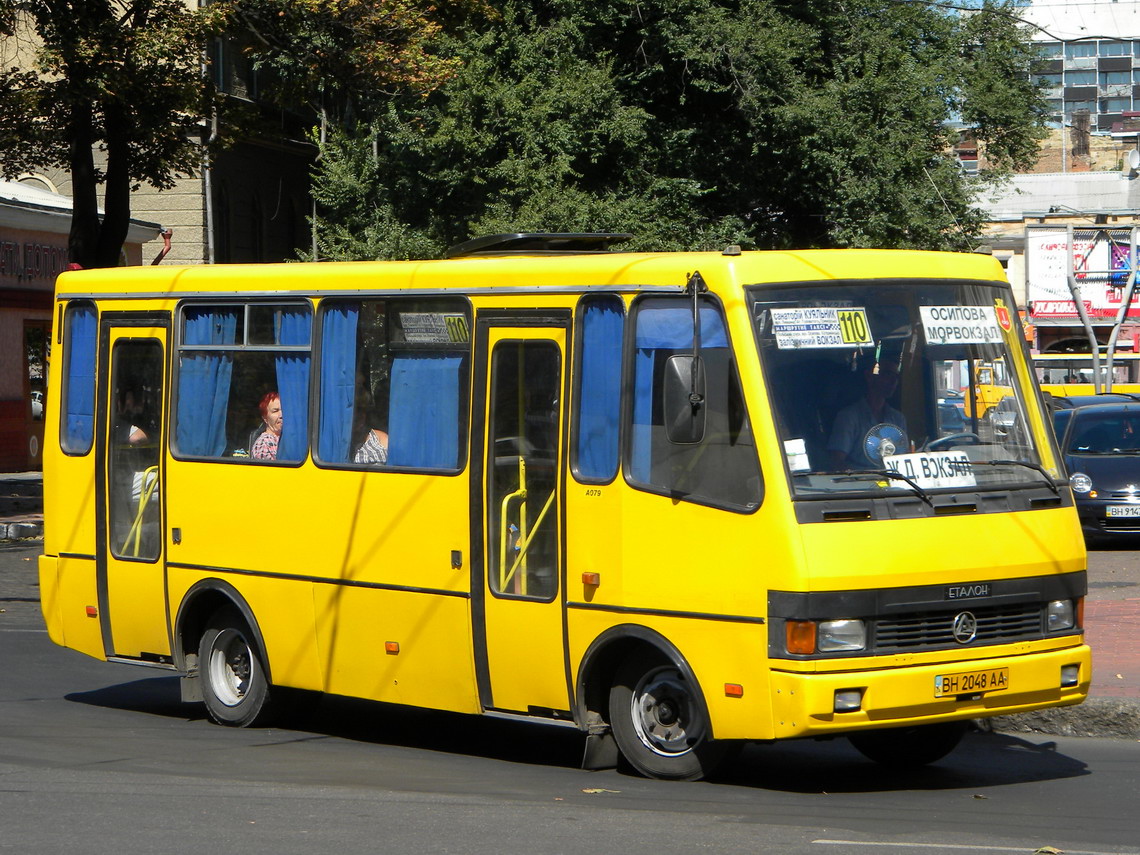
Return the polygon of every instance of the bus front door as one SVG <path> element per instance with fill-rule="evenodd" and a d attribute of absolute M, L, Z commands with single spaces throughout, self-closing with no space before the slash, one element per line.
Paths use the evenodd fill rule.
<path fill-rule="evenodd" d="M 99 612 L 106 656 L 165 663 L 171 654 L 165 599 L 163 517 L 163 479 L 162 452 L 164 387 L 168 330 L 162 317 L 121 315 L 103 319 L 100 341 L 99 378 L 99 440 L 97 446 L 97 545 Z"/>
<path fill-rule="evenodd" d="M 472 447 L 482 449 L 482 476 L 472 488 L 480 493 L 475 507 L 481 507 L 482 568 L 475 596 L 477 669 L 482 706 L 490 710 L 545 714 L 564 712 L 570 708 L 565 646 L 563 596 L 564 517 L 563 472 L 567 322 L 535 318 L 531 324 L 492 319 L 479 321 L 478 351 L 482 390 L 483 439 Z"/>

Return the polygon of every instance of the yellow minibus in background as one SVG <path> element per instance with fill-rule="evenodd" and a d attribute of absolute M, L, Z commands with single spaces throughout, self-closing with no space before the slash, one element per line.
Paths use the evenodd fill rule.
<path fill-rule="evenodd" d="M 621 235 L 506 235 L 470 242 L 439 261 L 122 268 L 65 273 L 58 278 L 45 455 L 45 552 L 39 563 L 44 619 L 54 642 L 99 658 L 180 673 L 185 701 L 203 700 L 213 720 L 238 727 L 265 720 L 280 687 L 442 710 L 523 718 L 581 729 L 589 768 L 625 762 L 648 777 L 699 779 L 738 741 L 846 735 L 867 757 L 890 764 L 930 763 L 952 750 L 970 719 L 1082 702 L 1092 671 L 1081 625 L 1086 572 L 1084 544 L 1001 267 L 988 256 L 904 251 L 626 253 L 609 249 Z M 1013 418 L 1002 432 L 953 403 L 978 366 L 1002 364 Z"/>

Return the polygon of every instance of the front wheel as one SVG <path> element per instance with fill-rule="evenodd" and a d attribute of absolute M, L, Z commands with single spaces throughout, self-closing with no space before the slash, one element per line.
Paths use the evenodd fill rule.
<path fill-rule="evenodd" d="M 688 680 L 678 667 L 660 655 L 641 653 L 629 657 L 619 668 L 609 698 L 610 725 L 619 749 L 631 766 L 647 777 L 668 780 L 696 780 L 708 775 L 725 755 L 728 746 L 709 740 L 709 729 L 698 688 Z"/>
<path fill-rule="evenodd" d="M 199 653 L 199 674 L 204 702 L 212 719 L 223 726 L 245 727 L 265 718 L 269 709 L 270 693 L 265 671 L 255 646 L 251 643 L 249 630 L 244 620 L 235 609 L 227 607 L 219 610 L 212 616 L 200 642 Z"/>
<path fill-rule="evenodd" d="M 868 758 L 882 765 L 894 768 L 915 768 L 935 762 L 950 753 L 962 739 L 967 729 L 966 722 L 949 722 L 851 733 L 848 737 L 853 746 Z"/>

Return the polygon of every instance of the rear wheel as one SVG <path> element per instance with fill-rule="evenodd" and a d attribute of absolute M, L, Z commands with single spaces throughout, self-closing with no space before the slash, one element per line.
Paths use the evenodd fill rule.
<path fill-rule="evenodd" d="M 932 763 L 946 756 L 959 744 L 967 729 L 966 722 L 943 723 L 851 733 L 848 738 L 855 748 L 870 759 L 882 765 L 894 768 L 914 768 Z"/>
<path fill-rule="evenodd" d="M 250 640 L 251 634 L 244 620 L 235 608 L 226 607 L 217 611 L 211 618 L 202 636 L 199 649 L 199 674 L 204 702 L 212 719 L 221 725 L 243 727 L 264 719 L 269 710 L 270 693 L 265 671 L 256 647 Z"/>
<path fill-rule="evenodd" d="M 620 751 L 631 766 L 647 777 L 670 780 L 697 780 L 709 774 L 726 754 L 727 746 L 709 740 L 709 729 L 698 688 L 687 679 L 678 667 L 660 655 L 642 652 L 632 656 L 619 667 L 609 698 L 610 725 Z"/>

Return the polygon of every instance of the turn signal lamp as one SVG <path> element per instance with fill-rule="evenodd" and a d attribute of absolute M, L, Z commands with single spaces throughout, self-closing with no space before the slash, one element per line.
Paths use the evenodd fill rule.
<path fill-rule="evenodd" d="M 790 620 L 785 623 L 786 637 L 786 648 L 788 653 L 808 655 L 815 652 L 816 630 L 816 624 L 812 621 L 794 621 Z"/>

